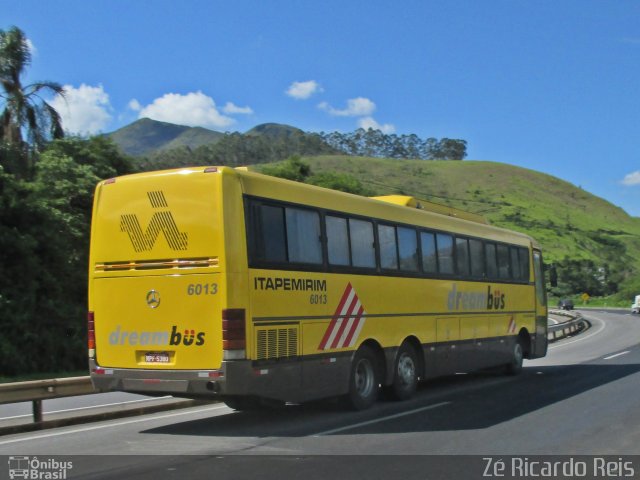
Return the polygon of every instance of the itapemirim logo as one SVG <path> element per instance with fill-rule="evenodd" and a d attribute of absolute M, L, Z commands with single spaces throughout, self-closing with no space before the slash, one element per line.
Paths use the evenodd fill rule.
<path fill-rule="evenodd" d="M 187 249 L 188 243 L 188 236 L 186 232 L 181 232 L 176 223 L 170 210 L 168 210 L 168 204 L 162 191 L 146 192 L 152 208 L 163 210 L 154 212 L 147 229 L 143 230 L 136 214 L 122 214 L 120 225 L 121 231 L 128 234 L 134 249 L 137 252 L 151 251 L 153 248 L 160 233 L 163 233 L 170 248 L 176 251 L 182 251 Z"/>

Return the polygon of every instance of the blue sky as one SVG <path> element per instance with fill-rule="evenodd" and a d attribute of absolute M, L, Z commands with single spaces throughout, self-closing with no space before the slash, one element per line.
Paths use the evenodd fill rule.
<path fill-rule="evenodd" d="M 242 1 L 192 0 L 172 1 L 0 0 L 0 29 L 16 25 L 26 33 L 34 47 L 34 59 L 26 80 L 53 80 L 68 86 L 68 100 L 59 104 L 68 130 L 85 133 L 113 131 L 143 116 L 222 131 L 244 131 L 264 122 L 286 123 L 308 131 L 351 131 L 361 126 L 424 137 L 462 138 L 468 141 L 468 159 L 489 160 L 518 165 L 558 176 L 640 217 L 640 3 L 633 1 L 554 0 L 418 1 Z"/>

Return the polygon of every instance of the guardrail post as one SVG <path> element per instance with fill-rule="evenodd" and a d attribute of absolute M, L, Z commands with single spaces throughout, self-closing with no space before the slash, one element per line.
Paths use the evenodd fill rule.
<path fill-rule="evenodd" d="M 42 400 L 33 400 L 33 414 L 34 422 L 39 423 L 37 422 L 42 422 L 43 418 L 43 415 Z"/>

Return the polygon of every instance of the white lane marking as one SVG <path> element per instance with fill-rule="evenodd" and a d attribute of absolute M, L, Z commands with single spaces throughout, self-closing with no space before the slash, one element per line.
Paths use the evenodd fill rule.
<path fill-rule="evenodd" d="M 622 352 L 605 357 L 604 356 L 604 360 L 607 360 L 615 358 L 626 354 L 630 353 L 630 351 L 624 351 Z"/>
<path fill-rule="evenodd" d="M 162 399 L 173 398 L 169 395 L 167 396 L 157 397 L 145 399 L 139 399 L 127 401 L 104 404 L 66 409 L 42 412 L 44 416 L 59 413 L 63 413 L 67 412 L 76 411 L 106 407 L 121 405 L 134 403 L 147 402 Z M 23 415 L 19 415 L 10 417 L 0 417 L 0 421 L 27 417 L 31 417 L 33 414 L 27 414 Z"/>
<path fill-rule="evenodd" d="M 174 417 L 228 408 L 225 405 L 219 406 L 202 408 L 197 410 L 192 410 L 162 415 L 146 416 L 148 417 L 113 423 L 100 425 L 69 430 L 25 437 L 3 441 L 0 441 L 0 446 L 15 443 L 35 440 L 71 434 L 84 432 L 108 428 L 137 423 Z"/>
<path fill-rule="evenodd" d="M 436 408 L 452 403 L 448 401 L 432 405 L 396 414 L 371 420 L 334 429 L 318 433 L 313 435 L 315 437 L 327 435 L 353 429 L 360 427 L 393 419 L 405 416 L 424 411 Z"/>
<path fill-rule="evenodd" d="M 603 323 L 599 330 L 595 331 L 588 335 L 583 337 L 581 336 L 577 339 L 572 341 L 560 344 L 555 345 L 548 347 L 549 350 L 569 345 L 577 342 L 580 341 L 588 339 L 602 332 L 606 327 L 606 322 L 600 319 L 597 320 Z"/>

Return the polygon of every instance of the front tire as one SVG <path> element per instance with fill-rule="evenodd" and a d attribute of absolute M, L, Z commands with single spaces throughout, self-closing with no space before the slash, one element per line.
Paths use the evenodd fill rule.
<path fill-rule="evenodd" d="M 522 343 L 522 339 L 518 338 L 515 343 L 512 349 L 512 358 L 510 363 L 506 365 L 505 371 L 509 375 L 516 375 L 521 373 L 523 367 L 524 353 L 524 348 Z"/>
<path fill-rule="evenodd" d="M 372 406 L 377 399 L 379 391 L 379 383 L 378 364 L 376 356 L 373 350 L 364 344 L 355 354 L 352 362 L 349 383 L 349 391 L 345 398 L 347 406 L 356 410 L 363 410 Z"/>

